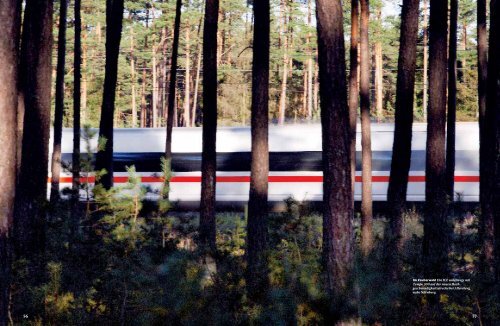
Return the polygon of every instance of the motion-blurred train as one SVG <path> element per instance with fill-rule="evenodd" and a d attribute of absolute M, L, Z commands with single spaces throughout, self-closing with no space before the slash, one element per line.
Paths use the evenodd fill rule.
<path fill-rule="evenodd" d="M 291 197 L 301 201 L 322 201 L 321 124 L 306 124 L 301 125 L 270 126 L 269 133 L 270 167 L 269 182 L 269 201 L 281 201 Z M 153 199 L 162 185 L 161 158 L 164 154 L 165 140 L 165 129 L 114 129 L 114 182 L 117 187 L 127 181 L 127 166 L 134 166 L 144 185 L 151 189 L 147 196 Z M 217 130 L 217 178 L 216 199 L 220 202 L 244 202 L 248 200 L 250 173 L 250 158 L 251 142 L 250 127 L 224 127 Z M 173 128 L 173 155 L 170 200 L 180 202 L 196 202 L 200 200 L 202 132 L 201 128 Z M 479 202 L 479 131 L 477 123 L 458 123 L 456 134 L 456 157 L 455 190 L 457 198 L 463 201 Z M 391 162 L 394 124 L 372 124 L 373 201 L 386 201 Z M 415 123 L 413 127 L 412 156 L 407 197 L 408 201 L 425 201 L 425 164 L 426 124 Z M 62 162 L 71 163 L 73 133 L 71 129 L 65 129 L 63 133 L 62 148 Z M 358 125 L 355 200 L 361 200 L 361 158 L 360 129 Z M 71 173 L 65 170 L 61 176 L 61 188 L 71 187 Z M 97 145 L 97 136 L 90 141 L 91 148 L 95 149 Z M 82 139 L 81 149 L 85 151 L 86 145 Z"/>

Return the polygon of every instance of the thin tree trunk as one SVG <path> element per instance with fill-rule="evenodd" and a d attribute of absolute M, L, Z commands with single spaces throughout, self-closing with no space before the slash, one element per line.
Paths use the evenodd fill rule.
<path fill-rule="evenodd" d="M 152 108 L 151 127 L 156 128 L 157 126 L 157 122 L 158 112 L 157 107 L 158 95 L 157 74 L 157 69 L 156 50 L 154 45 L 153 44 L 152 57 L 152 71 L 153 79 L 152 84 L 153 82 L 152 97 Z"/>
<path fill-rule="evenodd" d="M 320 84 L 323 161 L 323 200 L 324 204 L 323 219 L 323 260 L 326 284 L 325 288 L 334 296 L 339 297 L 344 293 L 347 287 L 353 265 L 354 253 L 353 210 L 353 197 L 350 164 L 350 144 L 351 140 L 350 125 L 350 115 L 347 102 L 346 72 L 342 6 L 340 0 L 317 0 L 317 21 L 319 72 Z"/>
<path fill-rule="evenodd" d="M 487 84 L 488 84 L 487 71 L 488 51 L 487 26 L 486 0 L 478 0 L 477 15 L 477 25 L 478 43 L 477 47 L 478 55 L 478 101 L 479 115 L 480 137 L 480 196 L 481 208 L 480 235 L 482 239 L 483 247 L 481 260 L 482 260 L 481 268 L 491 277 L 494 275 L 495 266 L 494 245 L 494 216 L 491 205 L 488 201 L 489 192 L 488 183 L 491 179 L 489 175 L 491 162 L 488 159 L 488 138 L 486 118 Z"/>
<path fill-rule="evenodd" d="M 196 75 L 193 102 L 191 116 L 192 120 L 191 123 L 191 127 L 195 127 L 196 125 L 196 114 L 198 106 L 198 96 L 200 79 L 201 69 L 202 56 L 202 52 L 200 48 L 198 48 L 198 55 L 197 62 Z"/>
<path fill-rule="evenodd" d="M 398 73 L 396 95 L 395 124 L 394 137 L 388 195 L 389 219 L 390 217 L 387 254 L 391 258 L 387 268 L 396 279 L 400 270 L 398 259 L 399 254 L 402 248 L 402 237 L 408 182 L 411 160 L 411 149 L 415 83 L 416 59 L 418 35 L 419 5 L 420 0 L 405 0 L 403 1 L 398 64 Z"/>
<path fill-rule="evenodd" d="M 423 119 L 427 120 L 428 96 L 428 63 L 429 61 L 428 54 L 428 2 L 430 0 L 424 0 L 423 3 L 423 99 L 422 103 Z"/>
<path fill-rule="evenodd" d="M 353 193 L 355 188 L 356 162 L 356 128 L 359 103 L 359 96 L 358 73 L 359 72 L 358 61 L 359 33 L 359 0 L 351 0 L 351 31 L 350 54 L 350 64 L 349 87 L 349 104 L 350 126 L 351 135 L 350 140 L 351 175 L 352 179 L 352 187 Z"/>
<path fill-rule="evenodd" d="M 82 120 L 85 124 L 87 120 L 87 97 L 88 99 L 87 93 L 88 89 L 87 84 L 87 47 L 85 43 L 87 37 L 87 33 L 83 33 L 82 57 L 82 68 L 81 95 L 81 110 Z"/>
<path fill-rule="evenodd" d="M 106 142 L 103 150 L 99 151 L 96 156 L 96 171 L 106 170 L 106 174 L 101 177 L 98 181 L 105 189 L 110 189 L 113 185 L 113 126 L 118 66 L 119 49 L 121 37 L 124 5 L 124 0 L 107 0 L 106 5 L 106 23 L 107 27 L 106 38 L 106 58 L 105 75 L 103 96 L 100 121 L 99 136 L 101 139 L 105 139 Z"/>
<path fill-rule="evenodd" d="M 365 255 L 371 251 L 372 245 L 372 219 L 373 215 L 372 210 L 372 162 L 371 143 L 370 110 L 370 65 L 369 42 L 368 38 L 369 30 L 369 0 L 360 0 L 361 7 L 360 46 L 360 53 L 361 57 L 360 64 L 360 103 L 362 136 L 362 193 L 361 216 L 361 244 L 362 250 Z"/>
<path fill-rule="evenodd" d="M 190 72 L 191 68 L 190 57 L 191 53 L 190 52 L 190 27 L 189 22 L 186 27 L 185 38 L 186 42 L 185 57 L 185 67 L 184 90 L 183 114 L 184 122 L 184 126 L 189 127 L 191 123 L 190 114 L 191 101 L 190 100 L 190 83 L 191 79 Z"/>
<path fill-rule="evenodd" d="M 380 39 L 382 36 L 379 28 L 376 33 L 377 35 L 377 39 L 374 46 L 375 66 L 375 99 L 376 107 L 377 121 L 380 122 L 383 120 L 383 62 L 382 43 Z M 377 21 L 381 29 L 382 21 L 382 12 L 380 6 L 376 11 L 376 17 Z"/>
<path fill-rule="evenodd" d="M 457 35 L 458 13 L 458 0 L 450 0 L 450 24 L 448 62 L 448 103 L 447 126 L 446 149 L 446 174 L 447 194 L 450 201 L 454 201 L 454 187 L 455 165 L 455 144 L 456 122 L 457 90 Z"/>
<path fill-rule="evenodd" d="M 313 79 L 314 71 L 313 53 L 311 45 L 312 34 L 309 31 L 308 35 L 307 40 L 309 55 L 307 62 L 307 96 L 308 94 L 307 101 L 307 119 L 312 121 L 313 103 Z M 308 4 L 307 23 L 309 28 L 312 28 L 312 0 L 308 0 Z"/>
<path fill-rule="evenodd" d="M 255 0 L 253 6 L 253 11 L 255 19 L 254 27 L 252 78 L 251 130 L 252 147 L 251 158 L 251 172 L 248 211 L 247 240 L 247 288 L 251 298 L 262 296 L 269 283 L 267 274 L 268 270 L 266 253 L 267 245 L 268 185 L 269 163 L 268 138 L 269 106 L 268 108 L 269 94 L 270 28 L 270 5 L 269 0 Z"/>
<path fill-rule="evenodd" d="M 61 166 L 61 149 L 62 133 L 64 110 L 64 81 L 65 71 L 66 49 L 66 36 L 68 0 L 60 0 L 59 32 L 58 39 L 58 50 L 57 54 L 58 58 L 57 65 L 56 86 L 55 103 L 55 109 L 53 135 L 53 145 L 51 165 L 51 187 L 50 200 L 52 204 L 56 203 L 60 198 L 59 189 Z"/>
<path fill-rule="evenodd" d="M 75 16 L 74 64 L 74 78 L 73 101 L 73 142 L 72 165 L 72 184 L 73 198 L 72 196 L 74 212 L 76 212 L 76 208 L 78 204 L 80 185 L 80 138 L 81 120 L 80 116 L 81 112 L 81 66 L 82 62 L 81 29 L 82 31 L 81 23 L 81 0 L 75 0 L 74 6 Z"/>
<path fill-rule="evenodd" d="M 215 214 L 216 192 L 216 142 L 217 120 L 217 38 L 218 22 L 219 0 L 207 0 L 205 7 L 205 15 L 203 40 L 203 119 L 202 179 L 200 209 L 200 243 L 204 246 L 214 251 L 216 250 L 216 221 Z"/>
<path fill-rule="evenodd" d="M 172 49 L 172 53 L 170 71 L 170 79 L 168 101 L 168 106 L 166 134 L 166 140 L 165 157 L 168 165 L 172 164 L 171 163 L 172 155 L 171 147 L 172 149 L 172 131 L 174 123 L 174 120 L 176 120 L 176 80 L 177 70 L 178 48 L 179 44 L 180 22 L 181 14 L 182 0 L 176 0 L 176 10 L 174 26 L 174 31 Z M 168 197 L 168 194 L 165 195 Z"/>
<path fill-rule="evenodd" d="M 23 30 L 23 37 L 21 51 L 21 72 L 19 76 L 24 97 L 25 112 L 24 117 L 21 167 L 16 192 L 16 198 L 14 230 L 18 255 L 29 257 L 44 250 L 45 220 L 45 205 L 47 193 L 48 161 L 48 152 L 50 128 L 50 106 L 52 54 L 52 23 L 53 5 L 52 1 L 34 0 L 28 0 L 26 3 Z"/>
<path fill-rule="evenodd" d="M 486 112 L 486 137 L 488 138 L 487 149 L 490 153 L 488 157 L 493 164 L 492 182 L 488 186 L 492 185 L 489 191 L 489 196 L 485 199 L 492 209 L 494 221 L 494 225 L 496 265 L 496 280 L 500 279 L 500 42 L 497 41 L 500 39 L 500 1 L 492 1 L 490 8 L 490 31 L 489 40 L 488 71 L 487 105 Z"/>
<path fill-rule="evenodd" d="M 135 68 L 134 45 L 134 41 L 133 26 L 131 26 L 130 31 L 130 61 L 131 83 L 131 90 L 132 94 L 131 95 L 132 117 L 132 126 L 134 129 L 137 125 L 137 113 L 136 96 L 136 92 L 135 88 L 136 84 L 135 72 Z"/>
<path fill-rule="evenodd" d="M 448 1 L 436 0 L 431 0 L 430 5 L 429 48 L 430 55 L 429 68 L 429 103 L 427 131 L 426 160 L 426 210 L 424 224 L 423 252 L 427 275 L 434 275 L 445 276 L 448 270 L 447 259 L 449 247 L 449 228 L 447 220 L 447 209 L 445 141 L 446 107 L 447 65 L 447 23 Z"/>
<path fill-rule="evenodd" d="M 17 81 L 19 41 L 17 36 L 20 22 L 17 18 L 20 8 L 16 0 L 0 1 L 0 28 L 2 32 L 0 39 L 0 83 L 0 124 L 0 142 L 2 146 L 2 157 L 0 167 L 0 210 L 0 325 L 9 325 L 9 311 L 11 280 L 12 242 L 12 232 L 14 217 L 14 208 L 16 188 L 17 160 L 17 101 L 18 85 Z"/>
<path fill-rule="evenodd" d="M 146 92 L 146 71 L 145 66 L 143 66 L 142 71 L 141 91 L 141 95 L 140 116 L 140 127 L 145 129 L 148 125 L 147 124 L 147 113 Z"/>
<path fill-rule="evenodd" d="M 285 118 L 287 91 L 288 67 L 289 66 L 288 57 L 288 49 L 287 16 L 287 7 L 286 0 L 282 0 L 281 5 L 281 16 L 282 18 L 280 22 L 281 27 L 281 31 L 283 54 L 283 68 L 282 75 L 281 90 L 279 104 L 278 120 L 278 124 L 283 125 L 285 120 Z"/>

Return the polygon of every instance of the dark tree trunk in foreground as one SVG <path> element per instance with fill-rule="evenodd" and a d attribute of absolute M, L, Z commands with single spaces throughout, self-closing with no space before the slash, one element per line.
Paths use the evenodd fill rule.
<path fill-rule="evenodd" d="M 216 248 L 216 225 L 215 210 L 216 188 L 216 142 L 217 120 L 217 31 L 219 0 L 207 0 L 205 7 L 205 17 L 203 37 L 203 140 L 202 163 L 202 174 L 200 216 L 200 242 L 214 251 Z"/>
<path fill-rule="evenodd" d="M 450 201 L 454 201 L 454 186 L 455 164 L 455 148 L 456 120 L 457 92 L 457 35 L 458 13 L 458 0 L 450 0 L 450 28 L 449 39 L 448 64 L 448 102 L 447 125 L 446 150 L 446 181 L 448 197 Z"/>
<path fill-rule="evenodd" d="M 401 247 L 401 243 L 404 213 L 405 213 L 409 171 L 411 162 L 411 149 L 415 82 L 416 60 L 418 34 L 419 0 L 403 0 L 401 20 L 400 43 L 398 63 L 398 72 L 396 94 L 395 121 L 394 139 L 392 155 L 390 178 L 388 192 L 388 206 L 390 210 L 389 215 L 390 221 L 389 226 L 387 254 L 392 257 L 388 270 L 396 272 L 398 268 L 398 257 Z"/>
<path fill-rule="evenodd" d="M 353 198 L 350 162 L 350 138 L 351 140 L 349 109 L 347 103 L 346 72 L 342 6 L 340 0 L 317 0 L 317 18 L 318 50 L 321 108 L 323 168 L 324 179 L 323 184 L 323 261 L 326 278 L 326 289 L 334 296 L 340 296 L 346 291 L 354 256 L 353 207 L 352 202 Z"/>
<path fill-rule="evenodd" d="M 175 108 L 176 102 L 176 84 L 177 70 L 178 50 L 179 44 L 180 24 L 181 14 L 182 0 L 176 0 L 176 10 L 174 26 L 171 63 L 169 91 L 168 98 L 167 118 L 166 135 L 166 140 L 165 157 L 168 164 L 171 164 L 172 154 L 172 132 L 174 121 L 176 118 L 176 112 Z"/>
<path fill-rule="evenodd" d="M 104 87 L 102 104 L 99 131 L 99 138 L 106 140 L 104 148 L 97 153 L 96 158 L 96 171 L 106 170 L 106 174 L 102 176 L 98 182 L 106 189 L 110 189 L 113 185 L 113 128 L 118 65 L 119 49 L 121 37 L 124 5 L 124 0 L 107 0 L 106 5 L 106 58 Z"/>
<path fill-rule="evenodd" d="M 490 168 L 493 163 L 493 173 L 491 187 L 489 190 L 489 195 L 487 199 L 492 208 L 493 213 L 494 223 L 496 266 L 496 279 L 500 280 L 500 42 L 498 41 L 500 38 L 500 2 L 498 1 L 491 1 L 490 12 L 490 29 L 489 44 L 488 67 L 487 101 L 486 118 L 486 133 L 488 150 L 491 153 Z"/>
<path fill-rule="evenodd" d="M 253 8 L 254 16 L 254 34 L 253 49 L 252 82 L 251 127 L 252 148 L 251 157 L 251 174 L 248 213 L 247 238 L 247 286 L 250 296 L 256 297 L 265 293 L 268 282 L 268 272 L 266 252 L 267 248 L 268 185 L 269 163 L 268 140 L 268 121 L 269 81 L 270 25 L 270 7 L 269 0 L 255 0 Z"/>
<path fill-rule="evenodd" d="M 488 53 L 486 0 L 478 0 L 477 9 L 477 35 L 478 42 L 477 46 L 478 56 L 478 101 L 479 115 L 480 137 L 480 197 L 481 209 L 480 234 L 483 246 L 481 258 L 481 269 L 490 276 L 493 276 L 494 270 L 494 220 L 492 207 L 488 199 L 489 193 L 488 183 L 492 180 L 489 174 L 491 170 L 490 165 L 491 161 L 488 160 L 488 138 L 486 118 L 487 84 L 487 51 Z"/>
<path fill-rule="evenodd" d="M 424 225 L 423 253 L 428 275 L 435 277 L 444 277 L 447 272 L 449 241 L 449 226 L 447 220 L 447 207 L 445 144 L 446 104 L 447 74 L 447 23 L 448 1 L 438 0 L 430 0 L 429 53 L 429 99 L 426 154 L 426 208 Z"/>
<path fill-rule="evenodd" d="M 60 0 L 59 32 L 58 37 L 57 67 L 56 82 L 55 107 L 53 137 L 53 148 L 51 166 L 51 187 L 50 200 L 52 204 L 58 201 L 60 196 L 59 189 L 61 166 L 61 147 L 64 107 L 64 84 L 65 70 L 66 48 L 66 20 L 67 16 L 68 0 Z"/>
<path fill-rule="evenodd" d="M 372 220 L 373 216 L 372 207 L 372 163 L 371 140 L 370 105 L 370 63 L 369 40 L 369 0 L 360 0 L 361 7 L 360 52 L 360 105 L 361 121 L 362 137 L 361 141 L 362 145 L 362 192 L 361 215 L 361 246 L 362 250 L 365 255 L 371 251 L 372 245 Z"/>
<path fill-rule="evenodd" d="M 75 25 L 74 58 L 74 78 L 73 101 L 73 142 L 72 165 L 72 175 L 73 179 L 72 181 L 73 201 L 76 206 L 79 197 L 80 179 L 80 147 L 81 111 L 81 65 L 82 61 L 81 52 L 81 0 L 75 0 L 74 6 L 75 14 Z"/>
<path fill-rule="evenodd" d="M 352 187 L 353 193 L 355 186 L 356 164 L 356 134 L 357 114 L 359 103 L 359 95 L 358 74 L 359 70 L 358 65 L 359 30 L 359 0 L 351 0 L 351 33 L 350 56 L 349 94 L 350 127 L 351 129 L 351 167 Z"/>
<path fill-rule="evenodd" d="M 16 0 L 5 0 L 0 2 L 0 29 L 2 33 L 0 37 L 0 89 L 0 144 L 2 144 L 2 155 L 0 167 L 0 209 L 0 325 L 8 325 L 10 288 L 12 245 L 12 234 L 16 180 L 16 172 L 17 166 L 16 162 L 17 142 L 17 77 L 18 55 L 18 40 L 16 36 L 18 27 L 17 17 L 19 8 Z"/>
<path fill-rule="evenodd" d="M 52 1 L 38 0 L 27 0 L 25 9 L 20 63 L 21 67 L 20 86 L 24 95 L 24 105 L 25 109 L 22 148 L 22 160 L 16 193 L 15 221 L 14 226 L 17 253 L 23 256 L 29 257 L 38 252 L 43 252 L 44 248 L 45 222 L 45 205 L 47 193 L 48 161 L 48 153 L 50 126 L 52 47 L 52 23 L 53 5 Z"/>

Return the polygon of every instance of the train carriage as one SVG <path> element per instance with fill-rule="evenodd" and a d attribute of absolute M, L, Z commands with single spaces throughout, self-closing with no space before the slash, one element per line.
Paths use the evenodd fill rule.
<path fill-rule="evenodd" d="M 315 201 L 322 201 L 321 124 L 299 124 L 282 126 L 270 126 L 269 133 L 270 167 L 269 182 L 269 201 L 280 201 L 292 197 L 298 200 Z M 114 129 L 114 181 L 116 185 L 126 182 L 128 174 L 125 167 L 134 165 L 143 183 L 151 190 L 147 196 L 154 200 L 162 184 L 161 158 L 164 154 L 166 133 L 164 129 Z M 217 183 L 216 200 L 223 202 L 244 202 L 248 200 L 250 173 L 250 152 L 251 146 L 250 127 L 224 127 L 217 130 Z M 173 155 L 170 199 L 174 201 L 196 202 L 200 200 L 202 132 L 200 128 L 174 128 L 172 145 Z M 479 201 L 479 131 L 477 123 L 457 123 L 455 188 L 457 199 L 464 201 L 475 202 Z M 373 201 L 386 201 L 391 162 L 394 124 L 372 124 Z M 425 201 L 425 160 L 426 124 L 416 123 L 413 127 L 412 156 L 407 197 L 408 201 Z M 361 158 L 360 129 L 358 125 L 355 200 L 361 200 Z M 63 129 L 62 161 L 70 165 L 72 152 L 72 129 Z M 71 173 L 65 170 L 61 176 L 61 188 L 71 187 Z M 89 142 L 94 150 L 97 145 L 97 136 Z M 82 152 L 87 147 L 82 139 Z"/>

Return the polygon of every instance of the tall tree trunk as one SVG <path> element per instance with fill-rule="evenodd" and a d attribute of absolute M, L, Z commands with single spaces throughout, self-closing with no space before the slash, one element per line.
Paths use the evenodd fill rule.
<path fill-rule="evenodd" d="M 176 122 L 176 87 L 177 65 L 179 41 L 180 25 L 181 14 L 182 0 L 176 0 L 176 8 L 173 39 L 172 50 L 171 64 L 170 69 L 170 79 L 168 101 L 168 106 L 166 134 L 166 138 L 165 157 L 168 165 L 172 164 L 171 163 L 172 155 L 172 131 L 174 124 L 174 119 Z M 165 195 L 168 197 L 168 194 Z"/>
<path fill-rule="evenodd" d="M 80 150 L 81 108 L 81 73 L 82 57 L 81 32 L 82 28 L 81 15 L 81 0 L 75 0 L 74 6 L 75 18 L 74 62 L 74 72 L 73 107 L 73 142 L 72 165 L 72 177 L 73 205 L 75 209 L 78 204 L 80 185 Z"/>
<path fill-rule="evenodd" d="M 267 247 L 268 184 L 269 164 L 268 137 L 269 107 L 268 108 L 269 94 L 270 28 L 270 5 L 269 0 L 255 0 L 253 6 L 253 11 L 255 19 L 254 27 L 252 78 L 251 130 L 252 147 L 251 158 L 251 172 L 248 211 L 247 240 L 247 288 L 251 297 L 256 298 L 263 294 L 269 282 L 267 274 L 268 270 L 266 253 Z"/>
<path fill-rule="evenodd" d="M 280 22 L 283 53 L 283 66 L 281 86 L 281 90 L 279 103 L 278 120 L 278 124 L 283 125 L 285 120 L 287 92 L 288 66 L 289 68 L 288 51 L 288 47 L 287 14 L 288 16 L 286 0 L 281 0 L 281 16 L 282 18 Z"/>
<path fill-rule="evenodd" d="M 311 46 L 311 42 L 312 34 L 309 32 L 307 36 L 307 40 L 308 50 L 309 57 L 307 61 L 307 95 L 308 93 L 307 102 L 307 119 L 312 121 L 313 103 L 313 78 L 314 72 L 313 51 Z M 307 26 L 312 29 L 312 0 L 308 0 Z"/>
<path fill-rule="evenodd" d="M 426 159 L 426 209 L 424 223 L 423 252 L 427 275 L 445 276 L 448 270 L 447 261 L 449 246 L 449 228 L 447 220 L 447 208 L 445 144 L 447 67 L 447 23 L 448 1 L 436 0 L 430 0 L 429 50 L 430 54 L 429 69 L 429 102 L 427 132 Z"/>
<path fill-rule="evenodd" d="M 411 159 L 411 149 L 415 82 L 416 60 L 418 33 L 419 5 L 420 0 L 404 0 L 402 9 L 399 56 L 398 61 L 398 71 L 396 95 L 395 122 L 394 138 L 388 194 L 388 201 L 390 224 L 389 222 L 388 244 L 387 253 L 391 259 L 387 267 L 394 277 L 397 277 L 399 269 L 398 256 L 402 248 L 403 222 L 407 193 L 408 181 Z"/>
<path fill-rule="evenodd" d="M 368 254 L 372 247 L 372 179 L 372 162 L 371 143 L 370 110 L 370 65 L 369 42 L 368 36 L 369 32 L 369 0 L 360 0 L 361 15 L 360 38 L 360 103 L 362 136 L 362 193 L 361 216 L 361 246 L 364 254 Z"/>
<path fill-rule="evenodd" d="M 423 119 L 427 120 L 428 96 L 428 49 L 428 0 L 424 0 L 423 3 L 423 99 L 422 103 Z"/>
<path fill-rule="evenodd" d="M 146 128 L 147 126 L 147 112 L 146 91 L 146 68 L 144 64 L 142 70 L 141 92 L 141 96 L 140 115 L 140 127 L 142 128 Z"/>
<path fill-rule="evenodd" d="M 132 128 L 135 128 L 137 125 L 137 115 L 136 96 L 136 92 L 135 87 L 136 83 L 135 72 L 135 68 L 134 45 L 134 41 L 133 26 L 131 26 L 130 31 L 130 61 L 131 83 L 131 90 L 132 94 L 131 95 L 132 117 Z"/>
<path fill-rule="evenodd" d="M 190 115 L 190 110 L 191 104 L 190 97 L 191 93 L 190 86 L 191 79 L 190 72 L 191 68 L 190 57 L 191 54 L 190 49 L 190 26 L 189 21 L 186 27 L 185 38 L 186 42 L 185 57 L 185 67 L 184 90 L 183 114 L 184 122 L 184 126 L 189 127 L 191 122 Z"/>
<path fill-rule="evenodd" d="M 358 73 L 359 72 L 358 61 L 359 33 L 359 0 L 351 0 L 351 30 L 350 53 L 350 64 L 349 87 L 349 104 L 350 126 L 351 135 L 350 140 L 351 178 L 352 176 L 352 187 L 353 193 L 355 188 L 356 162 L 356 135 L 357 113 L 359 105 L 359 96 Z"/>
<path fill-rule="evenodd" d="M 492 209 L 494 216 L 494 223 L 496 266 L 496 280 L 500 279 L 500 42 L 498 42 L 500 35 L 500 1 L 492 1 L 490 8 L 490 27 L 488 65 L 488 80 L 487 97 L 486 120 L 486 137 L 489 139 L 487 145 L 491 156 L 487 157 L 492 159 L 487 162 L 493 162 L 494 168 L 492 175 L 491 187 L 489 190 L 489 196 L 485 199 Z"/>
<path fill-rule="evenodd" d="M 152 108 L 151 127 L 155 128 L 157 127 L 158 109 L 157 105 L 158 97 L 157 73 L 156 47 L 153 44 L 152 55 L 152 72 L 153 78 L 152 85 L 153 83 L 152 94 Z"/>
<path fill-rule="evenodd" d="M 323 173 L 324 177 L 323 186 L 324 209 L 323 214 L 323 261 L 325 274 L 326 288 L 333 296 L 341 296 L 347 288 L 354 257 L 353 207 L 353 197 L 350 164 L 350 144 L 351 140 L 350 125 L 350 114 L 347 103 L 346 72 L 342 6 L 340 0 L 317 0 L 317 17 L 318 51 L 321 106 Z"/>
<path fill-rule="evenodd" d="M 454 187 L 455 165 L 455 144 L 456 122 L 457 90 L 457 35 L 458 13 L 458 0 L 450 0 L 450 25 L 449 40 L 448 63 L 448 101 L 447 126 L 446 149 L 446 180 L 448 197 L 450 201 L 454 201 Z"/>
<path fill-rule="evenodd" d="M 378 7 L 376 11 L 376 17 L 379 28 L 376 32 L 377 39 L 374 46 L 375 66 L 375 98 L 377 121 L 381 122 L 383 118 L 383 62 L 382 43 L 380 39 L 382 37 L 380 29 L 382 24 L 382 12 L 381 7 Z"/>
<path fill-rule="evenodd" d="M 20 8 L 16 0 L 0 1 L 0 28 L 2 32 L 0 39 L 0 84 L 0 140 L 2 147 L 2 157 L 0 167 L 0 210 L 0 325 L 8 325 L 11 279 L 12 235 L 14 216 L 14 208 L 16 188 L 17 160 L 17 77 L 19 42 L 17 35 L 19 28 L 18 16 Z"/>
<path fill-rule="evenodd" d="M 488 83 L 487 72 L 487 68 L 488 53 L 486 0 L 478 0 L 477 15 L 477 33 L 478 43 L 477 47 L 478 55 L 478 101 L 479 115 L 480 137 L 480 194 L 481 210 L 480 231 L 483 247 L 481 260 L 482 270 L 487 273 L 490 277 L 493 276 L 495 263 L 494 258 L 494 216 L 491 204 L 488 200 L 490 194 L 488 184 L 491 180 L 489 174 L 491 170 L 490 166 L 491 162 L 488 157 L 488 149 L 489 143 L 487 129 L 486 113 L 487 103 L 487 87 Z"/>
<path fill-rule="evenodd" d="M 203 129 L 202 172 L 201 198 L 200 205 L 200 243 L 207 248 L 212 250 L 216 250 L 216 221 L 215 214 L 216 192 L 216 142 L 217 120 L 217 40 L 218 20 L 219 0 L 207 0 L 205 7 L 205 16 L 203 38 Z"/>
<path fill-rule="evenodd" d="M 118 67 L 119 48 L 120 44 L 123 18 L 124 0 L 107 0 L 106 5 L 106 61 L 104 86 L 99 133 L 99 138 L 107 140 L 103 149 L 96 154 L 96 171 L 106 170 L 106 174 L 99 179 L 99 183 L 106 189 L 110 189 L 113 185 L 113 125 L 115 106 L 115 101 Z"/>
<path fill-rule="evenodd" d="M 47 193 L 48 161 L 48 153 L 50 126 L 52 45 L 52 23 L 53 5 L 52 1 L 36 0 L 28 0 L 26 3 L 23 30 L 23 35 L 21 51 L 21 72 L 20 77 L 25 109 L 23 127 L 23 134 L 21 166 L 16 193 L 16 198 L 14 228 L 17 254 L 28 257 L 44 250 L 45 220 L 45 205 Z"/>
<path fill-rule="evenodd" d="M 55 105 L 53 136 L 53 145 L 51 165 L 51 187 L 50 200 L 53 204 L 60 199 L 59 189 L 61 166 L 61 149 L 62 133 L 64 109 L 64 80 L 65 72 L 66 44 L 67 14 L 68 0 L 60 0 L 59 32 L 58 37 L 58 50 L 57 55 L 58 59 L 57 66 L 56 84 Z"/>

